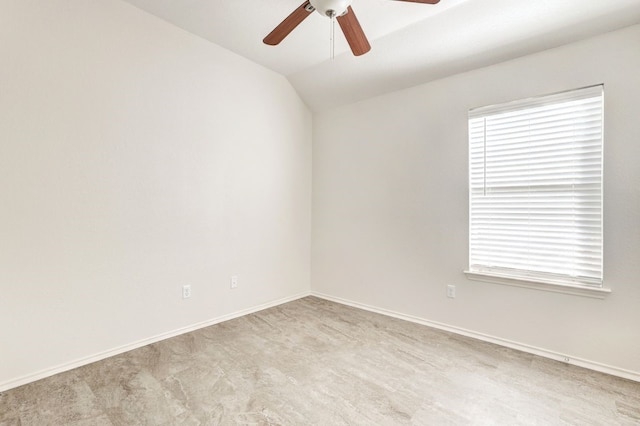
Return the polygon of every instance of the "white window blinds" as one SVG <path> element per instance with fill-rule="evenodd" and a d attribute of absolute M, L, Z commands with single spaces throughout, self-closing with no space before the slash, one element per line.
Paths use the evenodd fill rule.
<path fill-rule="evenodd" d="M 603 134 L 603 86 L 588 88 L 500 105 L 475 109 L 469 112 L 470 197 L 470 271 L 550 283 L 602 286 L 603 266 L 602 192 Z"/>

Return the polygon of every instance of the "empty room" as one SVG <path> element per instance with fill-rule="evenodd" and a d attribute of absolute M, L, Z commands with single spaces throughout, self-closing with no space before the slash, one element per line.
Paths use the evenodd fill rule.
<path fill-rule="evenodd" d="M 495 0 L 0 0 L 0 425 L 640 425 L 640 0 L 565 0 L 528 2 Z"/>

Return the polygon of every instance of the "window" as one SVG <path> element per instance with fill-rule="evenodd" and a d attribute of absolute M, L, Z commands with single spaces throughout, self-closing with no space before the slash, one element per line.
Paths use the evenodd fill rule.
<path fill-rule="evenodd" d="M 469 273 L 554 286 L 601 288 L 603 277 L 603 208 L 602 204 L 603 148 L 603 85 L 472 110 L 469 115 L 470 240 Z"/>

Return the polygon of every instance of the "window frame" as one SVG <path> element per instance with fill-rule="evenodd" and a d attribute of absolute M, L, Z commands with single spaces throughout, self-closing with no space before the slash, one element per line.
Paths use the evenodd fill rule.
<path fill-rule="evenodd" d="M 469 156 L 467 168 L 469 175 L 468 187 L 469 195 L 469 230 L 468 234 L 469 250 L 468 266 L 464 272 L 468 279 L 479 281 L 584 296 L 602 298 L 612 291 L 604 285 L 604 249 L 604 225 L 603 220 L 604 206 L 603 199 L 604 187 L 603 183 L 604 173 L 604 84 L 592 86 L 540 96 L 489 106 L 471 109 L 468 118 L 468 142 Z M 515 274 L 510 274 L 507 268 L 472 268 L 472 225 L 473 215 L 472 192 L 474 187 L 472 183 L 472 148 L 471 121 L 480 117 L 486 117 L 497 116 L 506 112 L 532 110 L 542 105 L 556 105 L 567 101 L 565 97 L 577 94 L 594 92 L 601 89 L 602 114 L 600 146 L 601 146 L 600 158 L 601 166 L 600 173 L 601 181 L 599 190 L 600 202 L 600 242 L 602 247 L 600 260 L 602 281 L 598 284 L 577 281 L 568 275 L 564 277 L 557 274 L 550 274 L 547 278 L 544 272 L 535 272 L 530 276 L 527 269 L 514 269 Z"/>

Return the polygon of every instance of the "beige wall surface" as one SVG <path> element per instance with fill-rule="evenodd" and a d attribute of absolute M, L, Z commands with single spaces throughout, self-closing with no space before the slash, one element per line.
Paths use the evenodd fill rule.
<path fill-rule="evenodd" d="M 0 0 L 0 303 L 0 387 L 13 386 L 81 360 L 235 312 L 309 293 L 311 181 L 311 114 L 286 79 L 228 51 L 185 32 L 120 1 L 50 0 L 46 1 Z M 192 298 L 183 300 L 180 288 L 187 284 L 192 286 Z M 238 275 L 239 287 L 230 291 L 230 276 Z"/>
<path fill-rule="evenodd" d="M 640 106 L 640 25 L 579 42 L 314 115 L 312 263 L 312 291 L 337 299 L 413 317 L 581 360 L 640 375 L 640 166 Z M 468 266 L 468 159 L 467 112 L 472 108 L 603 83 L 605 87 L 604 281 L 614 291 L 603 300 L 467 280 L 463 272 Z M 446 285 L 456 285 L 457 298 L 446 298 Z"/>

